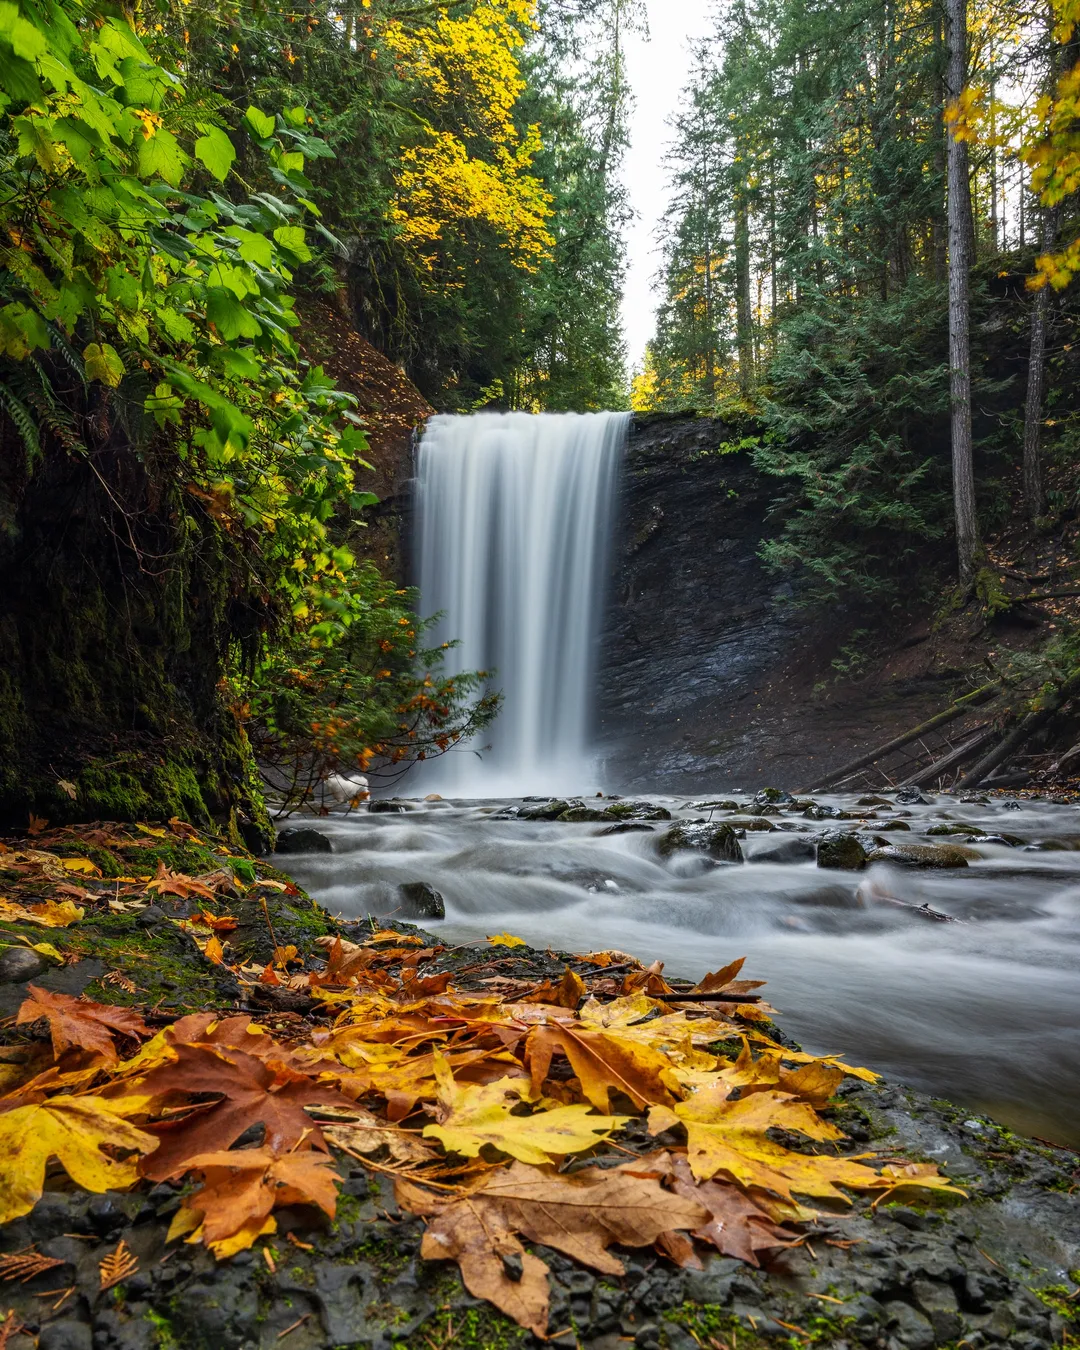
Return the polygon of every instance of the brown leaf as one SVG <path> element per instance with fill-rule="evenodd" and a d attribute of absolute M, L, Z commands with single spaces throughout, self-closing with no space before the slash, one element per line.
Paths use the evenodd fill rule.
<path fill-rule="evenodd" d="M 37 816 L 32 813 L 29 816 L 29 821 L 27 830 L 28 834 L 35 836 L 41 834 L 47 827 L 49 823 L 48 819 Z"/>
<path fill-rule="evenodd" d="M 560 981 L 556 984 L 549 980 L 533 988 L 529 994 L 519 1001 L 525 1003 L 540 1003 L 565 1008 L 572 1011 L 577 1009 L 586 995 L 586 986 L 580 976 L 567 967 Z"/>
<path fill-rule="evenodd" d="M 173 894 L 181 898 L 187 898 L 194 894 L 211 901 L 216 899 L 215 892 L 203 882 L 183 874 L 170 871 L 163 862 L 159 862 L 156 877 L 145 885 L 147 891 L 156 890 L 160 895 Z"/>
<path fill-rule="evenodd" d="M 102 1291 L 113 1287 L 137 1271 L 138 1263 L 122 1238 L 114 1251 L 110 1253 L 99 1263 L 100 1287 Z"/>
<path fill-rule="evenodd" d="M 144 1174 L 159 1181 L 188 1170 L 194 1156 L 229 1148 L 250 1126 L 260 1123 L 265 1127 L 264 1146 L 281 1152 L 293 1148 L 306 1138 L 308 1145 L 327 1151 L 321 1131 L 302 1108 L 309 1104 L 353 1106 L 333 1084 L 318 1082 L 281 1065 L 267 1063 L 241 1051 L 204 1044 L 180 1044 L 175 1047 L 178 1059 L 120 1087 L 109 1099 L 127 1094 L 156 1101 L 174 1094 L 203 1097 L 216 1094 L 221 1100 L 184 1119 L 147 1126 L 161 1142 L 151 1158 L 144 1160 Z"/>
<path fill-rule="evenodd" d="M 647 1044 L 619 1036 L 612 1031 L 586 1030 L 578 1025 L 550 1022 L 533 1029 L 528 1035 L 527 1050 L 535 1092 L 539 1093 L 556 1049 L 561 1050 L 568 1058 L 588 1100 L 601 1111 L 609 1112 L 609 1093 L 612 1088 L 621 1091 L 640 1109 L 652 1103 L 669 1104 L 674 1098 L 665 1080 L 670 1079 L 671 1062 L 662 1052 Z"/>
<path fill-rule="evenodd" d="M 386 1146 L 393 1161 L 407 1164 L 427 1163 L 440 1156 L 437 1150 L 424 1142 L 419 1133 L 386 1123 L 370 1113 L 357 1108 L 352 1121 L 338 1121 L 324 1128 L 324 1135 L 330 1143 L 349 1152 L 367 1156 Z"/>
<path fill-rule="evenodd" d="M 337 1185 L 342 1177 L 332 1170 L 332 1158 L 305 1148 L 284 1155 L 267 1148 L 218 1151 L 192 1157 L 187 1166 L 204 1174 L 202 1186 L 184 1202 L 187 1210 L 202 1222 L 198 1234 L 220 1259 L 248 1247 L 260 1233 L 274 1230 L 265 1223 L 276 1205 L 315 1204 L 332 1219 L 336 1213 Z"/>
<path fill-rule="evenodd" d="M 465 1286 L 474 1297 L 486 1299 L 520 1325 L 542 1338 L 546 1335 L 549 1303 L 548 1267 L 542 1260 L 528 1253 L 503 1219 L 497 1207 L 466 1197 L 446 1209 L 429 1223 L 422 1240 L 421 1255 L 430 1260 L 454 1260 L 458 1263 Z"/>
<path fill-rule="evenodd" d="M 759 1266 L 757 1252 L 787 1245 L 797 1240 L 791 1232 L 780 1227 L 741 1189 L 733 1184 L 714 1181 L 696 1182 L 685 1156 L 663 1153 L 646 1156 L 641 1165 L 651 1165 L 670 1180 L 675 1193 L 703 1205 L 709 1212 L 709 1221 L 693 1230 L 694 1237 L 711 1243 L 724 1255 L 734 1257 L 753 1266 Z M 627 1164 L 627 1170 L 633 1170 L 635 1165 Z"/>
<path fill-rule="evenodd" d="M 112 1031 L 131 1037 L 149 1036 L 150 1030 L 138 1014 L 129 1009 L 77 999 L 30 985 L 27 990 L 30 995 L 20 1006 L 16 1019 L 17 1024 L 27 1024 L 44 1017 L 49 1024 L 54 1053 L 58 1058 L 68 1046 L 74 1045 L 101 1055 L 110 1063 L 118 1059 Z"/>

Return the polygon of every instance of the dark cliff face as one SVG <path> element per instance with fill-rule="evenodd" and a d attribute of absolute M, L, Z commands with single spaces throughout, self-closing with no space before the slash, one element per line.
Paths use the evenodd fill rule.
<path fill-rule="evenodd" d="M 619 786 L 694 791 L 724 783 L 749 786 L 759 778 L 752 765 L 753 712 L 763 681 L 785 664 L 800 634 L 800 615 L 788 604 L 793 588 L 767 573 L 757 557 L 773 485 L 755 472 L 747 451 L 723 453 L 733 431 L 717 420 L 690 416 L 639 419 L 630 432 L 623 489 L 622 515 L 601 665 L 598 734 L 605 753 L 606 779 Z"/>
<path fill-rule="evenodd" d="M 837 605 L 825 614 L 800 608 L 792 582 L 767 571 L 757 555 L 771 528 L 767 515 L 778 485 L 757 472 L 747 451 L 725 452 L 738 433 L 718 420 L 692 416 L 639 418 L 630 433 L 622 492 L 622 508 L 598 683 L 597 739 L 602 757 L 603 781 L 615 790 L 646 790 L 696 793 L 778 786 L 797 791 L 857 752 L 915 723 L 942 698 L 937 681 L 868 678 L 857 686 L 838 682 L 830 661 L 861 619 Z"/>

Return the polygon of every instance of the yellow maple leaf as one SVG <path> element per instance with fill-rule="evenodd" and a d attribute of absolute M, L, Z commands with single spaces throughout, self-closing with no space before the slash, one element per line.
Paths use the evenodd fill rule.
<path fill-rule="evenodd" d="M 66 857 L 60 859 L 60 864 L 64 869 L 72 872 L 94 876 L 101 876 L 101 870 L 91 859 L 83 857 Z"/>
<path fill-rule="evenodd" d="M 55 1155 L 76 1185 L 95 1193 L 131 1186 L 137 1179 L 136 1157 L 119 1162 L 102 1152 L 103 1145 L 144 1154 L 156 1148 L 159 1140 L 120 1117 L 99 1097 L 60 1096 L 43 1102 L 19 1107 L 0 1115 L 0 1225 L 29 1212 L 42 1194 L 47 1162 Z"/>
<path fill-rule="evenodd" d="M 505 946 L 511 948 L 527 945 L 524 939 L 513 935 L 508 932 L 504 932 L 493 935 L 489 935 L 486 940 L 493 945 Z"/>
<path fill-rule="evenodd" d="M 512 1114 L 514 1108 L 532 1096 L 528 1079 L 504 1078 L 488 1084 L 456 1084 L 444 1056 L 435 1054 L 435 1071 L 442 1122 L 424 1127 L 423 1136 L 438 1139 L 448 1151 L 475 1158 L 487 1144 L 525 1163 L 540 1164 L 550 1162 L 552 1158 L 590 1149 L 628 1122 L 629 1117 L 597 1115 L 583 1104 L 556 1107 L 525 1116 Z"/>

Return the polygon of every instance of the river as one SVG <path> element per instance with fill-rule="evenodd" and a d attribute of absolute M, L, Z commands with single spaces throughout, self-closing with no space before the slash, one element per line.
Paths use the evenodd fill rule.
<path fill-rule="evenodd" d="M 647 832 L 603 834 L 604 825 L 500 819 L 521 801 L 403 801 L 401 813 L 358 813 L 311 822 L 331 838 L 334 854 L 280 857 L 295 878 L 335 913 L 405 918 L 397 886 L 409 881 L 427 881 L 445 896 L 446 919 L 423 924 L 448 944 L 475 941 L 506 930 L 536 946 L 576 952 L 616 947 L 648 961 L 661 958 L 669 973 L 697 977 L 745 954 L 745 976 L 768 980 L 767 995 L 788 1031 L 815 1052 L 841 1052 L 896 1079 L 994 1116 L 1017 1131 L 1080 1146 L 1080 850 L 1080 808 L 1039 801 L 966 803 L 941 795 L 928 804 L 901 806 L 909 832 L 881 835 L 894 842 L 965 843 L 980 855 L 965 868 L 947 871 L 910 870 L 879 863 L 860 873 L 824 870 L 811 861 L 762 861 L 786 837 L 818 837 L 831 822 L 805 819 L 798 809 L 772 819 L 773 832 L 746 832 L 743 864 L 717 864 L 695 852 L 662 858 L 656 848 L 664 823 Z M 966 822 L 1025 841 L 1014 845 L 927 836 L 924 831 L 939 822 Z M 681 819 L 731 815 L 683 799 L 652 797 Z M 870 845 L 882 822 L 872 819 L 842 823 Z M 963 922 L 935 922 L 894 901 L 928 905 Z M 821 795 L 817 802 L 851 809 L 851 799 Z"/>

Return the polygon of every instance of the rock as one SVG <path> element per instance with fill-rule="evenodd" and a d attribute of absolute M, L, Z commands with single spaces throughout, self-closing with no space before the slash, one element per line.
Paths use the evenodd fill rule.
<path fill-rule="evenodd" d="M 333 849 L 329 837 L 311 828 L 283 830 L 277 836 L 275 852 L 285 854 L 299 854 L 332 853 Z M 371 803 L 369 810 L 374 809 L 376 803 Z"/>
<path fill-rule="evenodd" d="M 774 831 L 777 827 L 764 817 L 752 816 L 734 818 L 727 822 L 734 829 L 769 832 Z"/>
<path fill-rule="evenodd" d="M 90 1324 L 70 1318 L 64 1318 L 57 1321 L 52 1321 L 43 1326 L 37 1344 L 39 1350 L 93 1350 L 93 1338 Z"/>
<path fill-rule="evenodd" d="M 0 952 L 0 984 L 9 983 L 20 983 L 39 977 L 46 969 L 49 963 L 36 952 L 28 948 L 10 947 Z"/>
<path fill-rule="evenodd" d="M 927 797 L 916 787 L 907 787 L 899 790 L 896 794 L 896 802 L 907 805 L 910 804 L 931 804 L 931 799 Z"/>
<path fill-rule="evenodd" d="M 443 896 L 428 883 L 419 881 L 399 884 L 398 891 L 408 908 L 408 917 L 445 919 L 445 906 Z"/>
<path fill-rule="evenodd" d="M 571 805 L 568 801 L 560 799 L 549 799 L 537 804 L 525 798 L 525 802 L 518 811 L 518 819 L 542 821 L 558 819 L 565 812 L 569 810 Z"/>
<path fill-rule="evenodd" d="M 885 1312 L 894 1331 L 895 1340 L 907 1350 L 931 1350 L 935 1343 L 934 1331 L 928 1319 L 908 1304 L 896 1300 L 885 1304 Z"/>
<path fill-rule="evenodd" d="M 168 916 L 162 908 L 155 904 L 151 904 L 136 915 L 135 922 L 141 927 L 148 929 L 152 928 L 166 921 Z"/>
<path fill-rule="evenodd" d="M 633 819 L 646 821 L 665 820 L 672 820 L 671 812 L 666 808 L 647 802 L 632 801 L 617 803 L 606 808 L 604 813 L 607 818 L 617 820 Z"/>
<path fill-rule="evenodd" d="M 910 831 L 910 827 L 906 822 L 896 819 L 891 819 L 878 824 L 877 829 L 883 832 L 892 831 L 899 831 L 906 832 Z"/>
<path fill-rule="evenodd" d="M 947 823 L 941 822 L 932 826 L 925 831 L 928 836 L 939 836 L 962 835 L 970 837 L 984 837 L 987 832 L 976 825 L 965 823 Z"/>
<path fill-rule="evenodd" d="M 724 800 L 695 802 L 691 804 L 694 810 L 710 810 L 737 811 L 740 809 L 738 803 L 732 800 Z"/>
<path fill-rule="evenodd" d="M 573 806 L 561 813 L 557 818 L 560 822 L 569 823 L 605 821 L 611 819 L 606 810 L 582 806 Z"/>
<path fill-rule="evenodd" d="M 658 849 L 662 856 L 667 857 L 678 851 L 691 850 L 703 852 L 720 861 L 743 862 L 742 851 L 734 829 L 727 823 L 711 824 L 675 824 L 658 840 Z"/>
<path fill-rule="evenodd" d="M 368 812 L 380 814 L 383 813 L 405 813 L 406 808 L 404 804 L 386 799 L 371 800 L 368 804 Z"/>
<path fill-rule="evenodd" d="M 878 806 L 888 806 L 891 804 L 886 798 L 875 795 L 869 795 L 857 798 L 856 805 L 860 806 L 874 807 Z"/>
<path fill-rule="evenodd" d="M 768 843 L 763 849 L 756 850 L 750 858 L 750 862 L 792 863 L 806 861 L 812 861 L 815 857 L 816 850 L 812 840 L 806 838 L 787 836 Z"/>
<path fill-rule="evenodd" d="M 607 827 L 597 832 L 596 837 L 637 832 L 654 832 L 656 827 L 647 823 L 635 821 L 623 821 Z"/>
<path fill-rule="evenodd" d="M 758 791 L 753 799 L 756 806 L 794 805 L 796 799 L 788 792 L 772 787 L 768 787 Z"/>
<path fill-rule="evenodd" d="M 889 862 L 900 866 L 913 868 L 944 869 L 967 867 L 969 860 L 979 860 L 980 856 L 976 851 L 957 845 L 926 845 L 901 843 L 876 848 L 869 853 L 867 860 L 871 862 Z"/>
<path fill-rule="evenodd" d="M 826 834 L 818 841 L 817 852 L 817 865 L 822 868 L 852 871 L 860 870 L 866 865 L 867 855 L 862 845 L 854 835 L 841 831 L 834 831 Z"/>
<path fill-rule="evenodd" d="M 814 803 L 805 809 L 803 813 L 805 818 L 818 820 L 827 819 L 836 819 L 840 814 L 840 810 L 838 807 L 829 805 L 821 805 Z"/>

